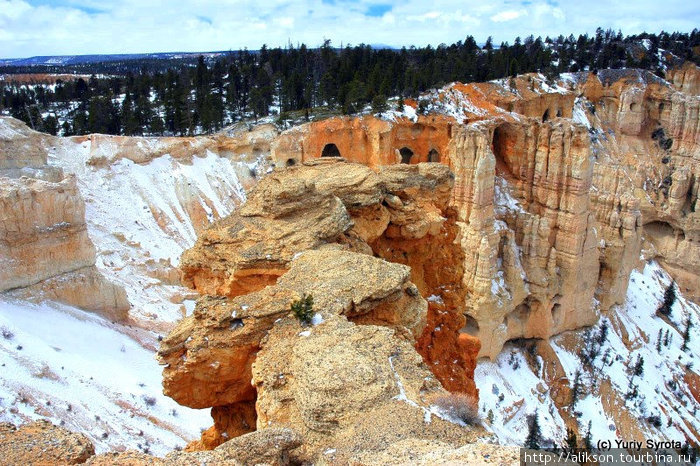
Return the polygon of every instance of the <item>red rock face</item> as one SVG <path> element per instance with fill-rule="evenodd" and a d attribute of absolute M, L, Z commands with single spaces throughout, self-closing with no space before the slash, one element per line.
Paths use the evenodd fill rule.
<path fill-rule="evenodd" d="M 273 144 L 273 155 L 276 159 L 278 166 L 289 166 L 324 156 L 334 155 L 343 157 L 347 160 L 375 167 L 403 162 L 411 164 L 430 161 L 435 162 L 443 161 L 451 136 L 452 127 L 455 123 L 453 119 L 441 115 L 419 116 L 417 123 L 402 117 L 395 122 L 384 121 L 370 115 L 357 118 L 335 118 L 312 123 L 299 128 L 295 128 L 281 135 Z"/>
<path fill-rule="evenodd" d="M 479 340 L 461 331 L 465 326 L 465 316 L 460 310 L 464 308 L 464 294 L 461 282 L 462 275 L 463 253 L 455 241 L 459 233 L 455 223 L 455 213 L 451 212 L 443 212 L 447 218 L 439 234 L 412 241 L 384 236 L 376 240 L 372 245 L 375 254 L 390 261 L 405 264 L 411 266 L 411 279 L 419 288 L 423 296 L 428 299 L 427 325 L 416 343 L 416 349 L 437 378 L 448 391 L 468 393 L 478 399 L 478 393 L 473 378 L 478 353 L 481 346 Z"/>

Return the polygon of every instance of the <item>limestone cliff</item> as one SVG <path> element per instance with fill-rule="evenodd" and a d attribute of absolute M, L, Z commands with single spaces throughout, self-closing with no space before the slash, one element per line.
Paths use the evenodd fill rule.
<path fill-rule="evenodd" d="M 455 442 L 469 437 L 469 431 L 434 417 L 430 401 L 448 386 L 453 390 L 475 394 L 472 376 L 479 343 L 459 334 L 464 319 L 438 328 L 445 308 L 425 302 L 443 272 L 438 272 L 422 242 L 450 250 L 456 229 L 447 207 L 453 177 L 446 167 L 435 164 L 386 167 L 377 173 L 364 166 L 332 159 L 299 165 L 269 174 L 250 193 L 246 204 L 233 215 L 212 225 L 183 257 L 182 268 L 186 283 L 208 295 L 199 299 L 193 315 L 183 320 L 162 344 L 158 357 L 164 365 L 164 391 L 182 404 L 195 407 L 213 406 L 214 426 L 196 447 L 212 447 L 227 438 L 254 429 L 249 412 L 258 429 L 292 425 L 304 435 L 304 455 L 313 458 L 326 448 L 339 445 L 336 458 L 346 458 L 358 446 L 375 451 L 387 437 L 445 438 Z M 290 313 L 290 303 L 306 294 L 313 296 L 314 324 L 305 329 Z M 417 245 L 400 253 L 412 268 L 372 256 L 393 258 L 401 243 Z M 383 430 L 371 424 L 378 418 L 402 420 Z M 373 434 L 358 435 L 358 429 L 369 429 Z M 446 352 L 433 351 L 433 344 Z"/>
<path fill-rule="evenodd" d="M 75 176 L 64 177 L 62 169 L 47 164 L 47 146 L 52 143 L 51 137 L 32 132 L 14 120 L 4 118 L 0 125 L 2 132 L 1 144 L 5 152 L 0 152 L 0 174 L 6 177 L 0 179 L 0 281 L 0 292 L 11 290 L 14 296 L 36 299 L 51 299 L 98 312 L 113 320 L 125 320 L 130 306 L 124 290 L 105 279 L 95 268 L 96 255 L 94 246 L 88 236 L 85 218 L 85 204 L 78 190 Z M 19 179 L 12 177 L 22 175 Z"/>

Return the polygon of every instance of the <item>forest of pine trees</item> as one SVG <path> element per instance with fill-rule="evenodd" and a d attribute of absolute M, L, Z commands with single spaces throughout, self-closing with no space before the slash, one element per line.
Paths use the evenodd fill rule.
<path fill-rule="evenodd" d="M 257 52 L 241 51 L 206 60 L 202 57 L 195 63 L 173 61 L 170 68 L 139 60 L 128 66 L 123 62 L 110 74 L 59 82 L 54 86 L 39 85 L 27 86 L 0 82 L 0 111 L 24 121 L 34 129 L 52 134 L 73 135 L 96 133 L 131 135 L 188 135 L 214 132 L 237 121 L 302 110 L 308 115 L 314 108 L 325 107 L 337 113 L 352 114 L 361 111 L 369 104 L 377 112 L 385 110 L 388 96 L 413 97 L 426 90 L 454 81 L 468 82 L 489 80 L 527 72 L 539 71 L 550 77 L 561 72 L 637 66 L 663 75 L 663 63 L 669 59 L 700 61 L 700 32 L 647 34 L 623 37 L 621 33 L 599 28 L 594 36 L 585 35 L 541 39 L 531 36 L 495 47 L 490 37 L 481 48 L 471 36 L 454 44 L 396 49 L 374 49 L 367 45 L 334 48 L 328 40 L 320 48 L 310 49 L 304 45 L 270 49 L 264 46 Z M 94 64 L 89 72 L 109 69 L 109 64 Z M 57 71 L 36 66 L 32 73 Z M 6 67 L 2 73 L 27 72 Z M 673 53 L 663 57 L 661 51 Z M 84 64 L 79 72 L 87 71 Z"/>

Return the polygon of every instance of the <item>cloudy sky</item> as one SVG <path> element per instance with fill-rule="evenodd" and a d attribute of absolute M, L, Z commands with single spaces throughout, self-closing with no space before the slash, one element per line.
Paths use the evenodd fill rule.
<path fill-rule="evenodd" d="M 324 39 L 331 39 L 334 45 L 366 43 L 396 46 L 453 43 L 472 34 L 481 43 L 491 34 L 496 43 L 513 40 L 516 36 L 591 33 L 598 27 L 620 29 L 626 34 L 660 30 L 689 32 L 700 24 L 700 5 L 690 0 L 372 0 L 0 0 L 0 59 L 31 56 L 183 51 L 207 51 L 249 48 L 256 49 L 262 45 L 283 46 L 289 42 L 318 46 Z"/>

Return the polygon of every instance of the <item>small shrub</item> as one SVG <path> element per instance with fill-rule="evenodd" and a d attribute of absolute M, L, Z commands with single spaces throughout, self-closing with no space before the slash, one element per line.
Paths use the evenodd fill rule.
<path fill-rule="evenodd" d="M 151 407 L 156 405 L 156 401 L 155 397 L 143 396 L 142 398 L 146 405 Z"/>
<path fill-rule="evenodd" d="M 0 327 L 0 333 L 4 339 L 8 340 L 12 340 L 14 337 L 14 333 L 6 327 L 4 327 L 6 326 Z"/>
<path fill-rule="evenodd" d="M 478 404 L 474 398 L 468 395 L 461 393 L 451 393 L 440 395 L 435 397 L 432 404 L 437 407 L 440 411 L 449 416 L 462 422 L 467 425 L 478 425 L 481 423 L 478 411 Z"/>
<path fill-rule="evenodd" d="M 302 324 L 307 325 L 311 323 L 313 316 L 313 299 L 312 295 L 308 295 L 304 294 L 301 299 L 292 302 L 291 306 L 291 310 L 294 315 Z"/>
<path fill-rule="evenodd" d="M 652 415 L 648 417 L 647 416 L 647 421 L 652 425 L 658 429 L 661 428 L 662 424 L 660 417 L 657 415 Z"/>

